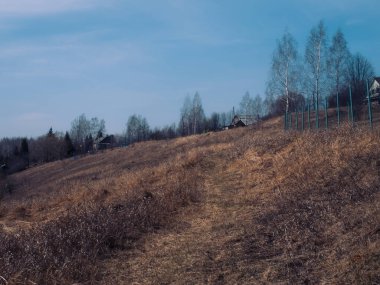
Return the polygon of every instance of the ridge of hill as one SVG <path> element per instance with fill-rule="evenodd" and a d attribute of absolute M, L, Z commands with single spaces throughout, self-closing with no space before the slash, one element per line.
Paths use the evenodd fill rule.
<path fill-rule="evenodd" d="M 10 176 L 13 192 L 0 201 L 0 256 L 0 276 L 10 284 L 33 282 L 40 284 L 71 284 L 78 281 L 84 284 L 264 284 L 268 283 L 293 284 L 380 284 L 380 165 L 379 132 L 346 126 L 328 131 L 298 133 L 283 131 L 281 119 L 277 118 L 266 122 L 259 127 L 245 128 L 166 141 L 140 143 L 124 149 L 117 149 L 75 160 L 59 161 Z"/>

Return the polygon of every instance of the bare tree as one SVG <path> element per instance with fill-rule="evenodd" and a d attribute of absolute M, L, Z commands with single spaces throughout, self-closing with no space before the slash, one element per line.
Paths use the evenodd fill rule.
<path fill-rule="evenodd" d="M 179 132 L 184 136 L 199 133 L 203 131 L 205 126 L 205 116 L 201 101 L 201 98 L 198 92 L 196 92 L 192 100 L 190 96 L 186 96 L 183 106 L 181 109 L 181 114 L 179 126 Z"/>
<path fill-rule="evenodd" d="M 81 115 L 73 120 L 71 124 L 70 136 L 77 150 L 83 152 L 85 151 L 86 139 L 87 137 L 87 142 L 89 137 L 96 138 L 102 137 L 106 130 L 105 125 L 105 121 L 102 119 L 100 120 L 96 117 L 89 119 L 88 120 L 85 114 L 81 114 Z"/>
<path fill-rule="evenodd" d="M 347 43 L 341 30 L 338 30 L 332 39 L 332 43 L 329 49 L 329 53 L 328 57 L 327 66 L 332 85 L 331 90 L 333 91 L 330 93 L 337 95 L 340 91 L 342 89 L 342 85 L 347 82 L 346 77 L 348 65 L 350 57 L 350 53 L 347 46 Z"/>
<path fill-rule="evenodd" d="M 75 145 L 77 150 L 83 152 L 84 148 L 85 138 L 87 137 L 90 132 L 90 123 L 87 119 L 85 115 L 86 114 L 81 114 L 81 115 L 73 120 L 71 124 L 71 128 L 70 135 Z"/>
<path fill-rule="evenodd" d="M 106 131 L 105 122 L 105 120 L 103 119 L 99 120 L 96 116 L 89 121 L 90 132 L 93 138 L 97 139 L 98 138 L 102 138 Z"/>
<path fill-rule="evenodd" d="M 258 93 L 253 99 L 250 95 L 249 92 L 246 92 L 242 99 L 240 103 L 239 110 L 240 115 L 257 116 L 261 116 L 263 112 L 262 110 L 263 106 L 262 97 Z"/>
<path fill-rule="evenodd" d="M 250 95 L 248 91 L 247 91 L 242 98 L 240 102 L 239 107 L 240 107 L 238 111 L 240 114 L 241 115 L 253 115 L 253 100 Z"/>
<path fill-rule="evenodd" d="M 273 54 L 270 78 L 268 82 L 267 89 L 267 98 L 271 97 L 272 101 L 279 97 L 284 98 L 285 102 L 285 111 L 288 112 L 291 98 L 291 94 L 296 92 L 297 81 L 298 73 L 298 65 L 297 63 L 298 55 L 296 47 L 296 42 L 293 36 L 289 32 L 285 32 L 282 38 L 277 42 L 277 46 Z"/>
<path fill-rule="evenodd" d="M 200 133 L 204 130 L 205 115 L 204 112 L 201 101 L 201 98 L 198 92 L 196 92 L 193 98 L 192 112 L 193 130 L 193 134 Z"/>
<path fill-rule="evenodd" d="M 126 127 L 125 135 L 127 143 L 130 144 L 137 142 L 143 141 L 148 139 L 150 134 L 150 128 L 148 123 L 146 119 L 140 115 L 133 115 L 129 117 Z"/>
<path fill-rule="evenodd" d="M 192 124 L 191 117 L 192 107 L 192 103 L 191 99 L 189 95 L 188 94 L 185 98 L 184 103 L 181 109 L 180 114 L 180 121 L 179 125 L 180 133 L 182 136 L 190 135 L 192 127 L 191 129 Z"/>
<path fill-rule="evenodd" d="M 253 115 L 261 117 L 263 114 L 263 102 L 261 97 L 260 94 L 257 94 L 253 99 Z"/>
<path fill-rule="evenodd" d="M 359 53 L 357 53 L 351 57 L 348 64 L 347 74 L 346 74 L 348 82 L 349 82 L 352 88 L 352 94 L 355 105 L 361 102 L 365 98 L 366 90 L 366 81 L 372 79 L 374 75 L 374 70 L 371 64 L 364 56 Z"/>
<path fill-rule="evenodd" d="M 312 85 L 312 99 L 313 105 L 317 108 L 319 105 L 319 100 L 322 94 L 322 88 L 325 82 L 326 74 L 326 56 L 327 42 L 326 29 L 322 20 L 318 25 L 312 28 L 306 45 L 305 54 L 305 62 L 309 69 Z"/>

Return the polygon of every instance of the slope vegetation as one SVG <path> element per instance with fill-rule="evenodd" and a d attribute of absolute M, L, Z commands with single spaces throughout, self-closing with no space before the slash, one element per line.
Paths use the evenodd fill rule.
<path fill-rule="evenodd" d="M 32 169 L 10 177 L 9 188 L 13 190 L 0 201 L 0 224 L 0 276 L 10 284 L 33 282 L 40 284 L 71 284 L 75 282 L 86 284 L 374 284 L 380 283 L 380 165 L 379 132 L 356 128 L 344 127 L 334 130 L 309 133 L 283 132 L 281 120 L 276 119 L 259 126 L 159 142 L 147 142 L 78 159 L 57 162 Z"/>

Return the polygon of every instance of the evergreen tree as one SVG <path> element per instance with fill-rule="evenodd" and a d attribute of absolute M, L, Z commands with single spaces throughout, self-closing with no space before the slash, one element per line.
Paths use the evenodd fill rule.
<path fill-rule="evenodd" d="M 55 135 L 53 131 L 52 127 L 51 127 L 48 132 L 47 137 L 50 138 L 55 137 Z"/>
<path fill-rule="evenodd" d="M 91 133 L 90 135 L 86 136 L 85 141 L 85 152 L 89 152 L 93 150 L 93 138 Z"/>
<path fill-rule="evenodd" d="M 74 155 L 75 149 L 69 134 L 67 131 L 64 137 L 64 156 L 66 157 L 70 157 Z"/>
<path fill-rule="evenodd" d="M 26 165 L 29 167 L 29 147 L 27 138 L 23 138 L 21 142 L 21 156 L 23 159 Z"/>

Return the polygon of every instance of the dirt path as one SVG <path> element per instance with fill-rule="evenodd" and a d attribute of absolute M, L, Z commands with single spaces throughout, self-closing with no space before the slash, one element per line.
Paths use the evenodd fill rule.
<path fill-rule="evenodd" d="M 254 212 L 253 193 L 260 185 L 248 185 L 246 179 L 242 179 L 244 174 L 238 167 L 230 167 L 231 162 L 222 157 L 218 157 L 215 161 L 217 166 L 206 172 L 204 192 L 205 196 L 202 202 L 184 209 L 179 214 L 173 227 L 169 229 L 163 229 L 147 237 L 140 246 L 129 251 L 121 252 L 112 258 L 106 261 L 106 276 L 102 283 L 107 284 L 242 284 L 257 283 L 258 273 L 263 271 L 252 270 L 244 259 L 242 237 L 246 236 L 247 228 Z"/>

